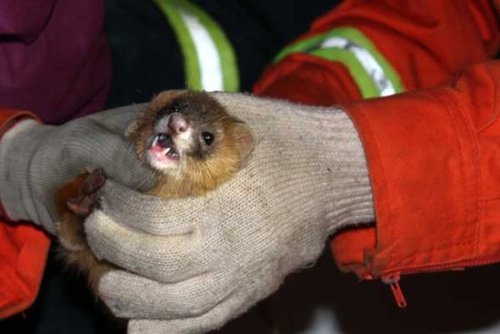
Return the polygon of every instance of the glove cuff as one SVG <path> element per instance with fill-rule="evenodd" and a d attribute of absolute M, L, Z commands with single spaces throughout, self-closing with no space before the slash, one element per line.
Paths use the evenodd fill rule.
<path fill-rule="evenodd" d="M 331 127 L 327 142 L 331 151 L 328 159 L 329 163 L 327 169 L 329 177 L 324 180 L 331 180 L 330 189 L 328 189 L 325 197 L 327 201 L 326 206 L 327 213 L 326 217 L 328 234 L 331 234 L 342 228 L 364 224 L 373 223 L 375 218 L 371 184 L 365 154 L 358 134 L 353 123 L 347 114 L 340 110 L 334 110 L 334 119 L 331 123 Z"/>

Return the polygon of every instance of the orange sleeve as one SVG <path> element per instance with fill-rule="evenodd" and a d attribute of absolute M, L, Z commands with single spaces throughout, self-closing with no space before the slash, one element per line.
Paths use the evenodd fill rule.
<path fill-rule="evenodd" d="M 0 209 L 0 320 L 25 310 L 32 304 L 37 296 L 50 244 L 50 240 L 43 230 L 29 223 L 16 222 L 15 224 L 9 223 L 4 211 Z M 13 125 L 20 120 L 27 118 L 39 119 L 34 114 L 24 111 L 0 108 L 0 136 Z"/>
<path fill-rule="evenodd" d="M 479 164 L 479 139 L 470 120 L 482 113 L 489 113 L 491 121 L 496 120 L 493 105 L 485 103 L 495 97 L 497 64 L 485 64 L 470 70 L 455 86 L 351 105 L 348 108 L 359 129 L 367 151 L 374 187 L 377 210 L 377 228 L 359 228 L 341 233 L 334 238 L 331 245 L 336 261 L 343 269 L 356 272 L 360 277 L 389 276 L 411 271 L 436 270 L 496 261 L 498 247 L 490 243 L 487 236 L 497 237 L 495 221 L 486 221 L 482 215 L 489 202 L 481 197 L 483 187 L 476 178 L 485 176 L 470 166 Z M 346 0 L 313 24 L 309 32 L 300 37 L 298 41 L 305 40 L 339 27 L 355 27 L 366 36 L 397 72 L 407 91 L 411 91 L 449 83 L 468 66 L 491 59 L 499 50 L 499 28 L 497 12 L 489 0 L 418 0 L 414 1 L 382 0 Z M 361 95 L 350 73 L 342 63 L 329 61 L 301 52 L 291 54 L 269 67 L 254 88 L 257 95 L 285 98 L 292 101 L 318 105 L 331 105 L 359 100 Z M 492 152 L 481 158 L 482 167 L 495 166 Z M 483 99 L 475 104 L 468 98 L 476 93 Z M 456 228 L 454 234 L 444 235 L 449 226 Z M 494 175 L 489 173 L 489 182 L 494 185 Z M 482 88 L 473 91 L 472 82 Z M 488 219 L 492 219 L 495 215 L 492 210 Z"/>
<path fill-rule="evenodd" d="M 489 0 L 415 0 L 411 1 L 389 0 L 346 0 L 329 14 L 315 22 L 312 27 L 311 31 L 323 31 L 339 26 L 354 26 L 365 33 L 398 72 L 408 90 L 430 87 L 437 84 L 448 83 L 452 77 L 469 65 L 496 56 L 500 46 L 500 34 L 497 15 Z"/>
<path fill-rule="evenodd" d="M 333 29 L 341 27 L 354 27 L 365 35 L 394 69 L 400 78 L 406 90 L 411 90 L 430 87 L 448 82 L 468 65 L 490 59 L 498 53 L 500 46 L 500 32 L 496 11 L 489 0 L 415 0 L 411 1 L 389 0 L 344 0 L 342 4 L 314 22 L 309 32 L 299 37 L 297 41 L 306 40 Z M 361 95 L 350 74 L 342 63 L 322 59 L 309 54 L 297 52 L 268 67 L 254 88 L 255 94 L 283 98 L 297 102 L 319 105 L 329 105 L 348 102 L 359 99 Z"/>
<path fill-rule="evenodd" d="M 344 268 L 355 269 L 360 276 L 397 277 L 401 274 L 428 271 L 456 269 L 500 261 L 500 107 L 496 102 L 500 97 L 500 61 L 493 61 L 472 66 L 454 84 L 428 90 L 403 94 L 392 97 L 350 104 L 345 106 L 357 127 L 366 152 L 374 194 L 377 223 L 376 232 L 376 246 L 353 244 L 359 235 L 352 234 L 338 244 L 332 244 L 339 265 Z M 362 230 L 356 233 L 367 233 Z"/>

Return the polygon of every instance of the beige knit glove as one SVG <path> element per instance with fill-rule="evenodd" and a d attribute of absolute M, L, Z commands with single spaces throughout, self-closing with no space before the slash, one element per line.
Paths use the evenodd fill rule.
<path fill-rule="evenodd" d="M 43 226 L 48 232 L 55 234 L 54 222 L 57 218 L 54 203 L 55 192 L 63 185 L 72 180 L 81 173 L 103 167 L 107 176 L 126 186 L 141 189 L 150 188 L 155 181 L 150 171 L 138 161 L 133 147 L 126 139 L 124 135 L 126 127 L 141 109 L 135 106 L 129 106 L 80 118 L 60 126 L 52 126 L 41 124 L 32 120 L 23 121 L 5 134 L 0 143 L 0 200 L 12 220 L 27 220 Z"/>
<path fill-rule="evenodd" d="M 374 217 L 370 184 L 364 155 L 356 131 L 346 114 L 334 108 L 317 108 L 237 94 L 215 93 L 214 97 L 231 113 L 249 124 L 256 136 L 256 146 L 246 167 L 231 180 L 206 197 L 166 201 L 135 193 L 109 181 L 102 191 L 102 210 L 94 212 L 85 224 L 91 248 L 98 256 L 128 270 L 110 272 L 103 277 L 99 287 L 102 298 L 117 316 L 130 318 L 128 333 L 203 333 L 221 326 L 276 290 L 288 274 L 314 263 L 323 249 L 328 236 L 340 227 L 372 221 Z"/>

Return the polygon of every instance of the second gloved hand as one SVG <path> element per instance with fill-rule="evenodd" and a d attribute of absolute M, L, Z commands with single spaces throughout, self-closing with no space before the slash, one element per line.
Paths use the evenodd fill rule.
<path fill-rule="evenodd" d="M 138 161 L 132 145 L 124 136 L 125 130 L 130 120 L 134 118 L 141 109 L 137 105 L 123 108 L 112 110 L 81 118 L 60 126 L 52 126 L 40 124 L 32 120 L 23 121 L 7 132 L 0 142 L 0 199 L 9 217 L 15 220 L 27 220 L 41 225 L 48 231 L 55 234 L 54 222 L 57 218 L 54 205 L 54 196 L 57 189 L 83 172 L 88 172 L 98 168 L 103 168 L 107 176 L 126 186 L 141 189 L 145 189 L 152 186 L 153 179 L 150 171 Z"/>
<path fill-rule="evenodd" d="M 276 290 L 288 274 L 313 263 L 319 256 L 329 235 L 339 227 L 373 221 L 373 208 L 370 184 L 364 154 L 355 129 L 346 114 L 334 108 L 317 108 L 243 95 L 217 93 L 212 95 L 232 114 L 246 122 L 254 132 L 256 145 L 247 164 L 235 177 L 207 196 L 167 201 L 130 191 L 113 182 L 107 182 L 102 191 L 102 208 L 91 215 L 85 225 L 89 243 L 97 256 L 128 270 L 110 272 L 102 278 L 99 288 L 101 296 L 117 317 L 130 318 L 129 333 L 203 333 L 221 326 Z"/>

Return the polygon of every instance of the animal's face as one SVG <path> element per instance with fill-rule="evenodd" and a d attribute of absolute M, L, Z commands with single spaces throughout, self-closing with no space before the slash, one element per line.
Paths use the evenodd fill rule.
<path fill-rule="evenodd" d="M 234 121 L 212 100 L 208 100 L 202 95 L 192 93 L 177 96 L 156 111 L 152 134 L 148 139 L 147 161 L 156 169 L 163 171 L 180 168 L 184 159 L 206 160 L 216 151 L 219 144 L 224 138 L 224 122 Z"/>
<path fill-rule="evenodd" d="M 188 179 L 195 183 L 215 183 L 227 178 L 239 168 L 240 164 L 253 147 L 253 139 L 248 127 L 234 117 L 230 116 L 218 102 L 205 93 L 199 92 L 167 92 L 158 95 L 150 104 L 148 108 L 137 120 L 129 132 L 129 137 L 135 142 L 139 158 L 147 163 L 154 169 L 164 174 L 177 179 Z"/>

